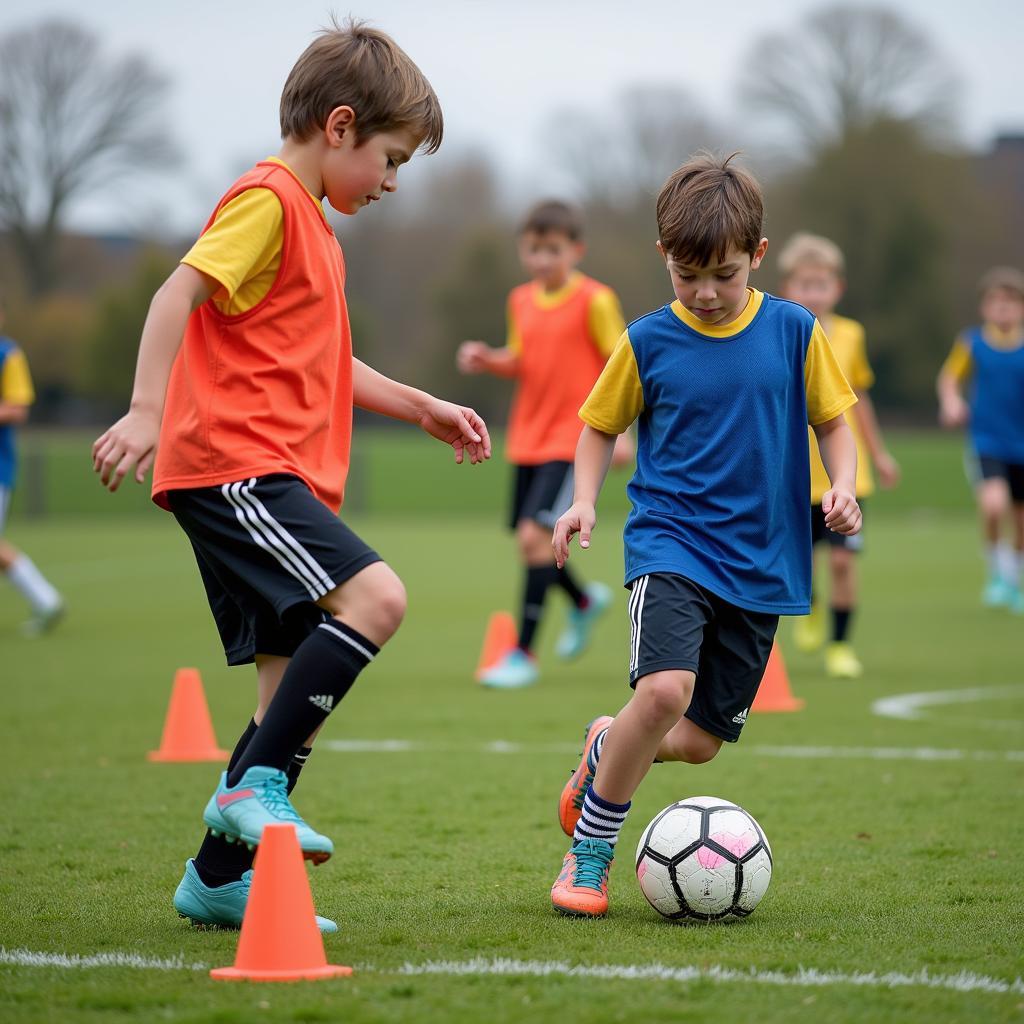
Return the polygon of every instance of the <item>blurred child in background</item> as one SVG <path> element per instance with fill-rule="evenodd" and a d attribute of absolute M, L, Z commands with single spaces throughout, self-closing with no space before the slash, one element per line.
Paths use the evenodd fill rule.
<path fill-rule="evenodd" d="M 17 464 L 15 442 L 16 427 L 26 422 L 35 396 L 27 361 L 22 351 L 13 340 L 0 334 L 0 569 L 29 603 L 32 615 L 25 625 L 25 633 L 40 634 L 52 627 L 64 613 L 64 603 L 59 593 L 42 574 L 29 556 L 2 537 L 16 478 Z M 3 310 L 0 304 L 0 329 L 3 325 Z"/>
<path fill-rule="evenodd" d="M 941 423 L 948 428 L 968 424 L 969 458 L 982 524 L 988 574 L 982 600 L 990 607 L 1006 606 L 1017 614 L 1024 614 L 1022 571 L 1024 567 L 1024 273 L 1010 267 L 996 267 L 986 273 L 980 282 L 982 323 L 960 333 L 939 374 L 937 385 Z M 1003 526 L 1012 507 L 1013 546 L 1001 541 Z M 967 384 L 970 398 L 965 401 L 961 388 Z"/>
<path fill-rule="evenodd" d="M 517 381 L 506 441 L 506 454 L 516 471 L 509 526 L 514 529 L 525 574 L 517 646 L 480 679 L 484 684 L 505 689 L 534 683 L 540 673 L 532 650 L 548 589 L 555 584 L 565 592 L 571 603 L 568 623 L 555 648 L 559 657 L 576 658 L 585 649 L 594 623 L 611 601 L 610 590 L 601 583 L 584 584 L 553 561 L 550 539 L 555 520 L 569 507 L 573 486 L 573 459 L 582 424 L 577 414 L 625 327 L 618 299 L 610 288 L 575 270 L 584 253 L 582 217 L 576 209 L 561 201 L 544 201 L 530 210 L 520 230 L 518 250 L 522 266 L 532 280 L 512 290 L 507 304 L 508 332 L 505 347 L 493 348 L 480 341 L 465 341 L 458 350 L 457 367 L 466 374 L 488 373 Z M 626 436 L 616 450 L 617 462 L 632 458 L 632 443 Z"/>
<path fill-rule="evenodd" d="M 868 392 L 875 380 L 866 352 L 863 325 L 834 312 L 844 290 L 844 258 L 838 247 L 826 238 L 801 232 L 790 239 L 781 251 L 778 262 L 782 275 L 782 295 L 810 310 L 824 329 L 838 362 L 858 399 L 847 417 L 857 445 L 856 497 L 863 511 L 864 499 L 873 493 L 872 461 L 883 487 L 892 487 L 899 481 L 899 467 L 886 448 Z M 831 634 L 826 645 L 826 622 L 821 600 L 812 596 L 811 615 L 796 620 L 795 641 L 800 650 L 811 652 L 825 646 L 825 669 L 832 678 L 858 678 L 864 669 L 851 644 L 852 621 L 859 601 L 856 557 L 863 547 L 863 533 L 841 534 L 826 528 L 820 502 L 830 485 L 813 430 L 809 430 L 811 465 L 811 503 L 812 547 L 825 543 L 829 551 Z"/>

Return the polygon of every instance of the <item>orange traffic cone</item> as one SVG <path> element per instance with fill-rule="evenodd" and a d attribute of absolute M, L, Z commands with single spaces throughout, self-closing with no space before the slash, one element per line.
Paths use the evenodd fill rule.
<path fill-rule="evenodd" d="M 515 621 L 510 613 L 503 611 L 491 613 L 488 623 L 481 654 L 474 677 L 479 681 L 484 672 L 496 664 L 511 650 L 517 645 L 518 633 Z"/>
<path fill-rule="evenodd" d="M 210 970 L 211 977 L 220 980 L 282 981 L 315 980 L 352 974 L 352 967 L 327 964 L 322 938 L 317 926 L 311 892 L 294 824 L 271 824 L 264 827 L 254 864 L 254 875 L 239 939 L 234 966 Z"/>
<path fill-rule="evenodd" d="M 183 668 L 176 671 L 159 750 L 150 752 L 147 756 L 150 761 L 163 762 L 197 762 L 224 761 L 228 759 L 229 751 L 218 748 L 199 671 L 192 668 Z"/>
<path fill-rule="evenodd" d="M 804 707 L 805 702 L 793 696 L 781 652 L 777 644 L 773 646 L 762 681 L 750 710 L 752 712 L 781 712 L 798 711 Z"/>

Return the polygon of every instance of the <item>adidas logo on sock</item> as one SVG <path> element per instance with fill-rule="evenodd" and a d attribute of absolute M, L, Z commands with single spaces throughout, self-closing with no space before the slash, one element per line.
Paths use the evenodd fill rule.
<path fill-rule="evenodd" d="M 734 724 L 745 724 L 749 711 L 749 706 L 731 719 Z"/>
<path fill-rule="evenodd" d="M 333 708 L 334 698 L 330 695 L 313 695 L 308 698 L 310 702 L 325 712 L 330 713 Z"/>

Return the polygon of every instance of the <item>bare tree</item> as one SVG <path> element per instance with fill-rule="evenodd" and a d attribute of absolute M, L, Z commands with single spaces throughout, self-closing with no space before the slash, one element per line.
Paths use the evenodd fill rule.
<path fill-rule="evenodd" d="M 926 35 L 896 13 L 883 7 L 847 4 L 826 7 L 810 14 L 797 28 L 764 35 L 751 47 L 741 79 L 742 103 L 788 131 L 789 136 L 813 151 L 882 120 L 911 122 L 936 137 L 952 129 L 959 86 L 946 61 Z"/>
<path fill-rule="evenodd" d="M 160 108 L 167 82 L 138 57 L 106 58 L 95 37 L 75 25 L 61 21 L 47 21 L 0 38 L 0 223 L 10 234 L 31 291 L 36 295 L 52 289 L 57 280 L 57 248 L 62 222 L 73 202 L 110 187 L 116 179 L 169 162 L 173 156 Z"/>

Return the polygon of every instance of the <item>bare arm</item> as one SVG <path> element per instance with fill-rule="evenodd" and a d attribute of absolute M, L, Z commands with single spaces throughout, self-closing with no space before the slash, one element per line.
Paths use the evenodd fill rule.
<path fill-rule="evenodd" d="M 873 404 L 866 390 L 855 391 L 858 401 L 851 411 L 856 419 L 869 452 L 878 472 L 880 481 L 884 487 L 893 487 L 898 483 L 900 475 L 899 465 L 885 447 Z"/>
<path fill-rule="evenodd" d="M 101 482 L 112 492 L 117 490 L 123 478 L 135 466 L 135 480 L 141 484 L 154 461 L 167 385 L 173 363 L 180 347 L 189 315 L 221 287 L 216 280 L 185 264 L 180 264 L 153 296 L 142 333 L 129 412 L 97 439 L 92 450 L 95 471 L 100 473 Z"/>
<path fill-rule="evenodd" d="M 851 431 L 843 416 L 839 415 L 831 420 L 813 426 L 823 463 L 831 481 L 831 489 L 821 498 L 826 526 L 835 532 L 846 535 L 857 533 L 860 529 L 862 517 L 855 495 L 857 455 L 855 442 Z"/>
<path fill-rule="evenodd" d="M 573 534 L 580 533 L 580 548 L 589 548 L 592 531 L 596 523 L 596 502 L 610 466 L 617 435 L 603 433 L 585 424 L 577 446 L 574 467 L 575 490 L 573 506 L 557 520 L 554 530 L 552 542 L 557 566 L 561 568 L 569 556 L 569 543 Z"/>
<path fill-rule="evenodd" d="M 473 409 L 440 400 L 424 392 L 387 377 L 357 359 L 353 359 L 353 401 L 356 406 L 395 419 L 418 424 L 425 432 L 453 447 L 457 464 L 463 461 L 464 453 L 468 452 L 471 464 L 475 464 L 491 457 L 491 446 L 486 424 Z"/>
<path fill-rule="evenodd" d="M 456 363 L 460 372 L 467 374 L 489 373 L 495 376 L 508 379 L 518 376 L 520 360 L 518 354 L 507 347 L 493 348 L 480 341 L 466 341 L 458 349 Z"/>
<path fill-rule="evenodd" d="M 940 404 L 939 418 L 942 425 L 946 427 L 954 427 L 963 425 L 969 420 L 969 407 L 962 397 L 960 381 L 957 376 L 947 370 L 943 370 L 938 376 L 936 388 Z"/>
<path fill-rule="evenodd" d="M 0 402 L 0 425 L 20 425 L 27 422 L 29 413 L 29 406 L 23 404 L 12 402 Z"/>

